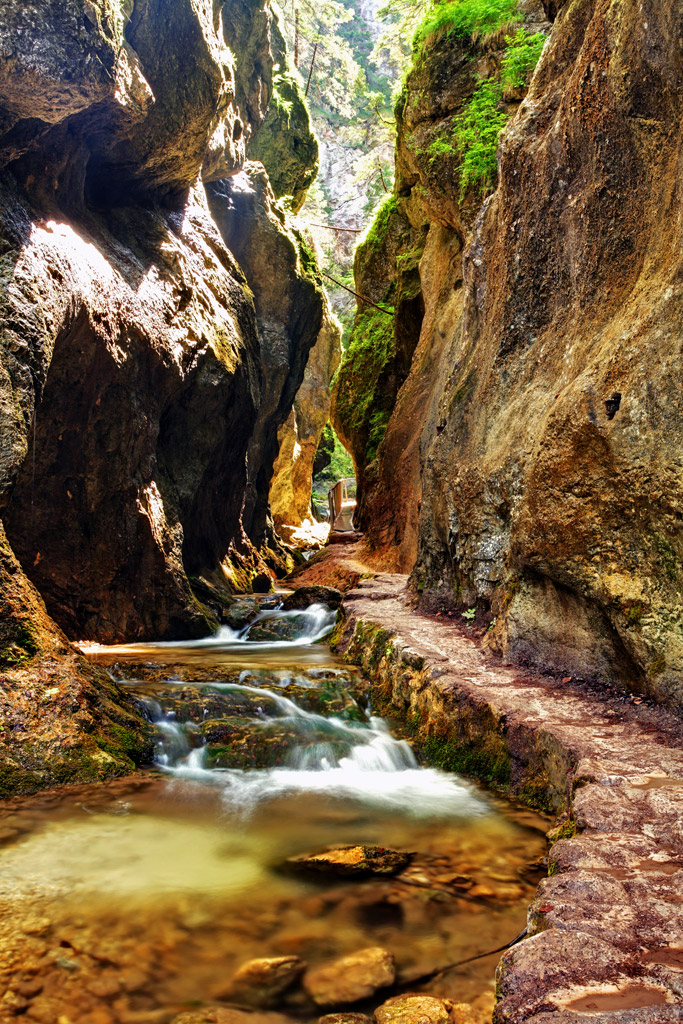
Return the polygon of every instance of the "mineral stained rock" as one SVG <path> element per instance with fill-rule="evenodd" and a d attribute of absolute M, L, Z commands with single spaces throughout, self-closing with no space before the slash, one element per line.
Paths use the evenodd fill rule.
<path fill-rule="evenodd" d="M 473 74 L 483 78 L 496 68 L 495 50 L 445 37 L 427 48 L 409 77 L 399 107 L 396 206 L 406 225 L 429 229 L 418 267 L 425 314 L 408 375 L 394 405 L 372 470 L 367 456 L 361 473 L 363 522 L 379 555 L 404 572 L 413 568 L 412 585 L 427 603 L 487 609 L 496 622 L 489 641 L 506 656 L 572 675 L 615 679 L 678 707 L 683 699 L 681 488 L 682 443 L 680 389 L 677 371 L 681 340 L 680 150 L 683 73 L 680 14 L 651 6 L 645 18 L 636 1 L 580 0 L 571 4 L 526 5 L 526 27 L 549 35 L 525 99 L 507 103 L 510 120 L 500 139 L 498 187 L 483 205 L 473 195 L 460 202 L 457 152 L 431 160 L 429 145 L 461 110 L 473 87 Z M 336 394 L 337 429 L 343 431 Z"/>
<path fill-rule="evenodd" d="M 296 955 L 271 958 L 260 958 L 249 961 L 240 967 L 225 990 L 225 998 L 238 1002 L 242 1002 L 259 1007 L 266 1007 L 277 1002 L 278 998 L 297 981 L 306 968 L 306 964 Z"/>
<path fill-rule="evenodd" d="M 376 846 L 346 846 L 311 855 L 303 855 L 287 858 L 286 867 L 298 871 L 337 875 L 344 877 L 356 877 L 374 875 L 393 875 L 403 870 L 410 862 L 412 855 Z"/>

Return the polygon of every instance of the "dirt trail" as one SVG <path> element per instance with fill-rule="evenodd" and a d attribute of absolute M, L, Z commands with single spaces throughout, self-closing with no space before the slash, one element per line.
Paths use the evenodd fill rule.
<path fill-rule="evenodd" d="M 378 701 L 401 716 L 414 733 L 416 744 L 440 763 L 486 777 L 522 801 L 561 812 L 562 827 L 549 855 L 550 877 L 542 881 L 529 911 L 529 938 L 506 953 L 499 965 L 499 1001 L 494 1018 L 497 1024 L 668 1024 L 683 1018 L 683 723 L 667 711 L 626 692 L 526 672 L 493 659 L 461 623 L 422 615 L 411 608 L 405 577 L 381 572 L 370 579 L 361 543 L 334 546 L 295 582 L 338 582 L 352 583 L 344 596 L 345 626 L 340 647 L 369 674 Z"/>

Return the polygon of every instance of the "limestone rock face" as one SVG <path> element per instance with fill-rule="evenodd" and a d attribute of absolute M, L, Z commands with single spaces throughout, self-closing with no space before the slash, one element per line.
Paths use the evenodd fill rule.
<path fill-rule="evenodd" d="M 339 363 L 341 355 L 341 327 L 325 300 L 322 326 L 316 342 L 310 353 L 304 373 L 304 379 L 298 391 L 289 417 L 278 431 L 278 452 L 270 488 L 270 505 L 276 527 L 289 526 L 301 526 L 305 519 L 312 520 L 311 494 L 314 465 L 321 437 L 330 414 L 330 383 Z"/>
<path fill-rule="evenodd" d="M 301 235 L 286 222 L 285 214 L 276 201 L 263 165 L 249 162 L 241 173 L 209 187 L 208 192 L 211 209 L 226 241 L 239 260 L 253 294 L 260 339 L 261 368 L 264 385 L 260 400 L 257 420 L 250 438 L 248 452 L 249 475 L 241 520 L 249 536 L 261 542 L 268 534 L 270 517 L 268 498 L 274 464 L 278 451 L 278 430 L 289 414 L 303 379 L 310 352 L 323 328 L 324 301 L 319 271 Z"/>
<path fill-rule="evenodd" d="M 508 106 L 511 118 L 499 145 L 499 187 L 483 204 L 459 202 L 456 157 L 428 160 L 430 143 L 462 106 L 473 70 L 482 78 L 500 57 L 484 51 L 464 63 L 456 41 L 443 40 L 431 47 L 425 65 L 410 75 L 399 119 L 397 206 L 407 223 L 428 222 L 428 238 L 418 266 L 426 313 L 407 379 L 396 399 L 363 500 L 364 524 L 376 549 L 403 571 L 415 564 L 411 582 L 428 602 L 489 609 L 496 622 L 489 641 L 507 656 L 573 675 L 617 679 L 679 706 L 683 695 L 681 614 L 681 416 L 677 364 L 680 341 L 680 193 L 676 168 L 681 155 L 681 20 L 658 11 L 644 19 L 635 4 L 586 3 L 529 5 L 525 18 L 530 31 L 541 26 L 546 13 L 555 20 L 525 100 Z"/>
<path fill-rule="evenodd" d="M 378 471 L 377 454 L 400 388 L 407 377 L 418 338 L 424 309 L 417 268 L 426 233 L 426 225 L 412 225 L 404 214 L 401 202 L 390 196 L 384 203 L 371 230 L 356 251 L 354 270 L 357 291 L 376 306 L 359 301 L 351 338 L 332 391 L 331 419 L 338 436 L 353 458 L 358 489 L 355 522 L 363 530 L 371 529 L 370 495 Z M 377 306 L 394 311 L 394 317 Z"/>
<path fill-rule="evenodd" d="M 254 135 L 248 146 L 248 157 L 264 164 L 275 194 L 279 198 L 287 197 L 291 210 L 296 214 L 304 202 L 308 189 L 315 179 L 318 171 L 318 142 L 311 128 L 309 113 L 290 66 L 285 41 L 275 18 L 270 33 L 273 62 L 273 98 L 261 127 Z"/>
<path fill-rule="evenodd" d="M 65 636 L 106 641 L 204 635 L 217 626 L 205 580 L 224 583 L 234 560 L 264 544 L 269 536 L 268 494 L 280 425 L 287 419 L 323 321 L 323 299 L 317 266 L 277 205 L 262 165 L 245 165 L 247 146 L 267 116 L 273 93 L 272 13 L 264 0 L 217 5 L 205 0 L 27 0 L 0 4 L 0 514 L 7 534 L 7 558 L 0 558 L 0 594 L 11 594 L 2 636 L 10 676 L 26 663 L 57 677 L 63 658 L 64 678 L 97 692 L 97 679 L 66 645 Z M 96 749 L 102 774 L 119 771 L 117 739 L 109 731 Z M 245 204 L 239 197 L 244 180 L 259 201 Z M 28 762 L 40 786 L 39 755 Z"/>
<path fill-rule="evenodd" d="M 450 344 L 453 373 L 442 394 L 440 428 L 426 455 L 416 582 L 427 589 L 459 588 L 465 602 L 490 602 L 498 619 L 497 642 L 506 654 L 581 675 L 599 675 L 641 685 L 659 699 L 680 703 L 683 693 L 680 587 L 681 415 L 675 367 L 680 347 L 680 198 L 675 167 L 680 156 L 682 60 L 678 41 L 681 25 L 654 11 L 646 26 L 635 4 L 580 3 L 561 8 L 526 99 L 502 140 L 499 187 L 476 223 L 464 258 L 465 298 L 462 330 L 454 329 Z"/>
<path fill-rule="evenodd" d="M 268 519 L 268 491 L 280 425 L 286 420 L 322 323 L 322 294 L 315 265 L 283 222 L 261 165 L 249 165 L 258 203 L 240 203 L 245 146 L 266 116 L 272 92 L 271 13 L 262 2 L 231 5 L 215 18 L 212 5 L 144 0 L 121 7 L 68 0 L 58 5 L 37 1 L 5 5 L 0 20 L 0 41 L 8 57 L 0 72 L 0 128 L 2 275 L 0 294 L 3 328 L 0 380 L 0 491 L 8 538 L 54 616 L 69 635 L 102 640 L 204 634 L 216 621 L 194 596 L 188 578 L 217 574 L 234 544 L 263 543 Z M 227 175 L 233 179 L 205 186 L 200 183 Z"/>

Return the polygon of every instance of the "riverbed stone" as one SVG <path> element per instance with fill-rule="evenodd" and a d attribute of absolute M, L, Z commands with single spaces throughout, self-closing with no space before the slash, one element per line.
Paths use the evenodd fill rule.
<path fill-rule="evenodd" d="M 266 1007 L 271 1005 L 296 982 L 306 968 L 305 962 L 296 956 L 284 956 L 272 958 L 257 958 L 244 963 L 236 972 L 227 987 L 223 998 L 229 998 L 259 1007 Z"/>
<path fill-rule="evenodd" d="M 289 858 L 286 863 L 295 870 L 308 871 L 345 876 L 381 875 L 393 875 L 403 870 L 410 862 L 413 854 L 391 850 L 379 846 L 356 845 L 337 848 L 314 854 L 306 854 Z"/>
<path fill-rule="evenodd" d="M 364 1014 L 351 1012 L 342 1012 L 329 1014 L 319 1018 L 318 1024 L 373 1024 L 372 1019 Z"/>
<path fill-rule="evenodd" d="M 356 1003 L 393 984 L 396 974 L 394 958 L 390 952 L 380 947 L 370 947 L 308 971 L 304 977 L 304 988 L 318 1006 L 330 1006 Z"/>
<path fill-rule="evenodd" d="M 375 1010 L 374 1017 L 376 1024 L 450 1024 L 451 1020 L 450 1011 L 451 1003 L 430 995 L 420 994 L 404 994 L 392 998 Z"/>
<path fill-rule="evenodd" d="M 246 634 L 246 639 L 253 642 L 276 642 L 293 640 L 299 635 L 302 628 L 303 616 L 275 616 L 254 623 L 250 626 Z"/>
<path fill-rule="evenodd" d="M 259 1012 L 258 1018 L 253 1012 L 223 1007 L 209 1007 L 201 1009 L 192 1010 L 173 1018 L 171 1024 L 293 1024 L 291 1018 L 278 1013 L 267 1013 Z"/>

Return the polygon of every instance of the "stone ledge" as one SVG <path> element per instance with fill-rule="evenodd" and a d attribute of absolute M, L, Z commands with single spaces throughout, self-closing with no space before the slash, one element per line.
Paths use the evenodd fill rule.
<path fill-rule="evenodd" d="M 495 1024 L 665 1024 L 683 1020 L 683 724 L 662 709 L 647 709 L 607 698 L 600 700 L 581 689 L 494 662 L 455 623 L 435 621 L 411 611 L 404 577 L 387 574 L 363 582 L 344 596 L 345 623 L 338 648 L 370 676 L 374 707 L 400 716 L 426 761 L 482 778 L 495 788 L 530 805 L 562 815 L 549 856 L 549 877 L 542 882 L 527 915 L 530 937 L 504 954 L 498 968 L 498 1001 L 494 1015 Z"/>

